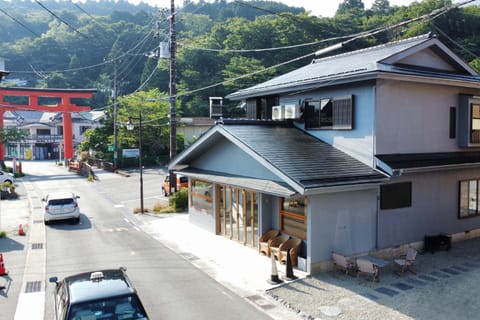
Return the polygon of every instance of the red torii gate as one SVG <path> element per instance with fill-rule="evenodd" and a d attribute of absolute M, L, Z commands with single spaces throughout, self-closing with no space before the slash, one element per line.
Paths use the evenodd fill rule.
<path fill-rule="evenodd" d="M 0 128 L 4 128 L 4 111 L 36 111 L 59 112 L 63 112 L 63 125 L 64 155 L 65 159 L 73 159 L 74 154 L 73 143 L 73 136 L 71 112 L 91 111 L 91 107 L 86 105 L 78 105 L 72 102 L 72 99 L 79 99 L 79 103 L 83 99 L 91 99 L 97 89 L 50 89 L 9 87 L 0 87 Z M 0 142 L 0 161 L 4 162 L 4 144 Z M 48 102 L 56 101 L 55 105 L 42 104 L 42 99 Z"/>

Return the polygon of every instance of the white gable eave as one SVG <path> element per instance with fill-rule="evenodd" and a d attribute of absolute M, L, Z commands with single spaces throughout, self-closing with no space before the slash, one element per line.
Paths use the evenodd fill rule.
<path fill-rule="evenodd" d="M 405 63 L 414 65 L 413 61 L 416 54 L 419 58 L 424 55 L 421 53 L 430 54 L 435 53 L 437 56 L 437 62 L 439 70 L 457 70 L 466 75 L 477 76 L 478 73 L 446 46 L 436 38 L 432 38 L 415 46 L 394 54 L 382 60 L 378 61 L 378 63 L 393 65 Z M 416 66 L 422 66 L 420 63 Z M 424 66 L 430 68 L 433 66 Z"/>
<path fill-rule="evenodd" d="M 271 172 L 291 188 L 300 194 L 304 194 L 304 190 L 302 186 L 275 167 L 270 163 L 232 135 L 220 125 L 216 125 L 204 134 L 188 148 L 178 155 L 170 163 L 168 167 L 169 170 L 182 170 L 189 168 L 189 164 L 198 156 L 208 151 L 210 145 L 214 144 L 220 137 L 224 137 L 251 157 L 261 165 Z"/>
<path fill-rule="evenodd" d="M 389 71 L 385 70 L 383 71 L 379 71 L 377 75 L 377 79 L 383 79 L 399 81 L 415 82 L 420 83 L 450 86 L 476 89 L 480 89 L 480 76 L 475 79 L 470 78 L 466 79 L 461 77 L 454 78 L 447 75 L 443 76 L 440 74 L 427 74 L 423 75 L 415 74 L 410 74 L 401 72 Z"/>

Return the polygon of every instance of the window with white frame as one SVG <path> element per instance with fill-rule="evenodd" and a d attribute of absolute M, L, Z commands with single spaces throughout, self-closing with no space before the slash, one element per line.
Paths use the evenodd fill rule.
<path fill-rule="evenodd" d="M 313 99 L 305 101 L 305 107 L 304 116 L 306 129 L 353 129 L 353 98 L 352 94 L 347 96 L 337 97 L 331 98 Z"/>
<path fill-rule="evenodd" d="M 476 147 L 480 146 L 480 97 L 473 96 L 467 95 L 460 95 L 459 101 L 458 114 L 458 143 L 460 147 Z"/>

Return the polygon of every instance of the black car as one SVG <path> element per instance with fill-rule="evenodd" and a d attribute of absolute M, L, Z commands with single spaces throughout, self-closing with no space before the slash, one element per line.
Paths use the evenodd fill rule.
<path fill-rule="evenodd" d="M 148 320 L 148 317 L 135 289 L 127 276 L 125 268 L 119 268 L 82 273 L 66 277 L 60 281 L 55 277 L 50 278 L 50 281 L 56 284 L 54 295 L 55 305 L 55 319 L 60 320 L 124 320 L 137 319 Z"/>

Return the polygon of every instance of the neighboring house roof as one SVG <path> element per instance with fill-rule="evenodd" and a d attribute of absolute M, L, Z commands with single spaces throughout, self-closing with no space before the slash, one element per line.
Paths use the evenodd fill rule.
<path fill-rule="evenodd" d="M 278 177 L 282 181 L 302 195 L 320 188 L 376 183 L 382 182 L 386 176 L 328 144 L 296 128 L 292 124 L 276 125 L 258 125 L 226 124 L 213 126 L 193 144 L 170 163 L 169 167 L 174 170 L 181 170 L 188 166 L 191 161 L 205 153 L 221 138 L 227 139 L 248 154 Z"/>
<path fill-rule="evenodd" d="M 376 155 L 378 166 L 383 170 L 390 175 L 399 174 L 402 170 L 403 172 L 410 171 L 431 171 L 433 169 L 437 170 L 449 168 L 469 167 L 473 166 L 480 167 L 480 151 L 474 151 L 470 152 L 452 152 L 430 153 L 398 154 Z"/>
<path fill-rule="evenodd" d="M 92 110 L 94 111 L 82 112 L 78 112 L 79 117 L 85 120 L 92 121 L 98 121 L 105 116 L 105 112 L 103 111 L 98 111 Z"/>
<path fill-rule="evenodd" d="M 476 81 L 480 84 L 480 77 L 471 67 L 460 59 L 436 38 L 429 35 L 425 35 L 404 40 L 394 42 L 315 60 L 310 64 L 257 85 L 227 95 L 228 99 L 238 100 L 253 97 L 305 90 L 311 90 L 322 87 L 360 80 L 374 79 L 380 73 L 393 73 L 413 76 L 443 78 L 454 80 L 460 80 Z M 425 62 L 429 62 L 429 66 L 425 67 Z M 422 63 L 415 62 L 420 59 Z"/>
<path fill-rule="evenodd" d="M 183 117 L 179 119 L 179 123 L 180 122 L 188 126 L 211 126 L 215 124 L 216 120 L 217 119 L 213 119 L 206 117 L 197 117 L 187 118 Z"/>
<path fill-rule="evenodd" d="M 23 124 L 40 123 L 53 126 L 51 119 L 55 118 L 57 122 L 57 125 L 62 125 L 62 112 L 53 112 L 31 111 L 6 111 L 4 114 L 4 119 L 14 121 L 17 119 L 22 119 Z M 72 122 L 86 122 L 97 121 L 104 116 L 104 111 L 89 111 L 87 112 L 76 112 L 72 113 Z"/>

